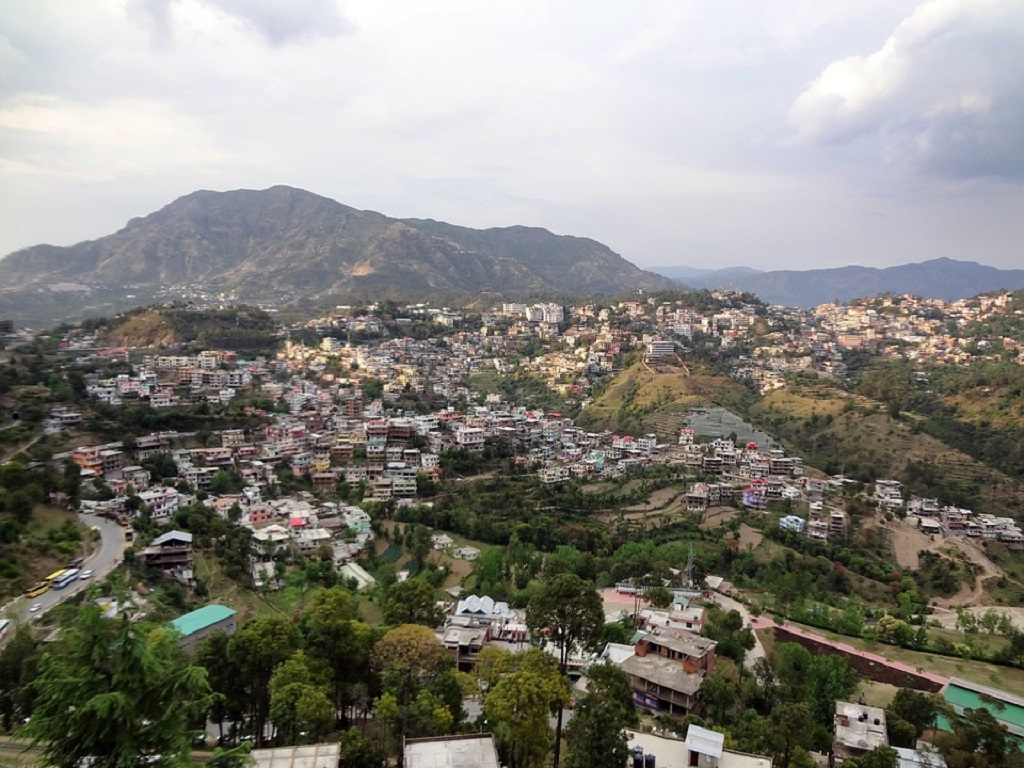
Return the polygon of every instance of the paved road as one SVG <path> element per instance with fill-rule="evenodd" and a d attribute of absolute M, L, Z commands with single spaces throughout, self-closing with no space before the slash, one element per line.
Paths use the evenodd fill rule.
<path fill-rule="evenodd" d="M 3 613 L 3 617 L 17 621 L 28 621 L 42 615 L 53 606 L 85 589 L 92 580 L 102 578 L 110 572 L 122 558 L 125 547 L 124 529 L 115 522 L 108 519 L 86 514 L 80 514 L 80 522 L 88 528 L 95 526 L 100 528 L 101 540 L 100 547 L 81 566 L 82 570 L 91 569 L 94 573 L 91 580 L 78 580 L 61 590 L 50 590 L 34 599 L 22 598 L 9 605 Z M 29 611 L 30 606 L 37 603 L 43 606 L 34 614 Z"/>

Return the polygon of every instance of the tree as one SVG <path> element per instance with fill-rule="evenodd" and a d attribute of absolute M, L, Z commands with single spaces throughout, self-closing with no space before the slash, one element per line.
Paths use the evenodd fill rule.
<path fill-rule="evenodd" d="M 859 759 L 859 768 L 899 768 L 900 762 L 899 755 L 892 747 L 886 746 L 879 746 L 868 752 Z"/>
<path fill-rule="evenodd" d="M 549 716 L 553 705 L 560 711 L 568 700 L 568 685 L 562 675 L 546 675 L 533 671 L 519 671 L 502 677 L 494 688 L 488 691 L 483 707 L 484 715 L 492 725 L 500 748 L 511 768 L 540 768 L 545 762 L 551 743 Z"/>
<path fill-rule="evenodd" d="M 898 718 L 911 724 L 915 731 L 915 738 L 921 735 L 925 730 L 933 725 L 939 710 L 939 703 L 935 696 L 909 689 L 901 688 L 897 692 L 887 710 Z"/>
<path fill-rule="evenodd" d="M 848 699 L 856 689 L 860 677 L 847 663 L 843 657 L 830 655 L 820 655 L 812 658 L 807 677 L 807 702 L 815 722 L 820 726 L 831 729 L 833 722 L 835 701 Z"/>
<path fill-rule="evenodd" d="M 0 651 L 0 714 L 4 731 L 8 731 L 30 711 L 32 696 L 31 682 L 36 675 L 39 653 L 31 631 L 23 624 Z"/>
<path fill-rule="evenodd" d="M 785 766 L 789 765 L 791 755 L 798 746 L 806 749 L 812 729 L 812 717 L 807 705 L 802 703 L 784 703 L 779 705 L 772 710 L 769 720 L 771 727 L 771 741 L 774 759 L 777 764 Z"/>
<path fill-rule="evenodd" d="M 573 719 L 566 731 L 568 746 L 564 764 L 566 768 L 620 768 L 627 763 L 629 753 L 624 728 L 637 726 L 638 716 L 633 701 L 628 676 L 618 668 L 608 663 L 591 665 L 587 673 L 588 683 L 586 693 L 576 706 Z"/>
<path fill-rule="evenodd" d="M 251 745 L 247 742 L 242 745 L 230 748 L 225 748 L 219 747 L 215 749 L 206 764 L 214 768 L 250 768 L 256 764 L 255 759 L 250 755 Z"/>
<path fill-rule="evenodd" d="M 443 613 L 437 606 L 433 587 L 421 578 L 415 578 L 396 583 L 389 588 L 383 609 L 383 620 L 386 625 L 395 626 L 403 624 L 421 624 L 431 627 L 439 626 L 443 621 Z"/>
<path fill-rule="evenodd" d="M 247 709 L 245 689 L 240 672 L 228 655 L 229 637 L 220 631 L 213 633 L 203 640 L 196 650 L 193 662 L 207 670 L 208 678 L 214 697 L 207 717 L 218 725 L 219 736 L 222 740 L 224 736 L 224 722 L 238 723 L 242 720 Z"/>
<path fill-rule="evenodd" d="M 670 590 L 662 586 L 656 586 L 649 589 L 644 593 L 644 597 L 650 605 L 656 608 L 667 608 L 673 604 L 674 596 Z"/>
<path fill-rule="evenodd" d="M 228 660 L 236 666 L 244 682 L 245 695 L 249 703 L 249 717 L 255 732 L 256 745 L 260 747 L 265 739 L 265 728 L 270 712 L 270 685 L 273 673 L 277 666 L 285 662 L 300 645 L 300 637 L 297 626 L 289 619 L 281 617 L 259 617 L 241 625 L 228 641 Z"/>
<path fill-rule="evenodd" d="M 279 738 L 287 744 L 296 744 L 304 734 L 312 742 L 317 741 L 330 730 L 334 722 L 334 709 L 323 687 L 313 682 L 326 678 L 323 667 L 327 666 L 310 659 L 301 651 L 296 651 L 291 658 L 276 669 L 271 680 L 270 716 L 278 732 Z"/>
<path fill-rule="evenodd" d="M 700 687 L 700 696 L 707 713 L 716 724 L 722 725 L 729 709 L 735 705 L 739 698 L 739 686 L 737 680 L 729 676 L 721 669 L 716 669 L 714 673 L 706 677 Z"/>
<path fill-rule="evenodd" d="M 348 717 L 348 710 L 356 701 L 355 686 L 368 684 L 370 651 L 383 632 L 356 619 L 356 607 L 350 595 L 341 588 L 313 590 L 300 618 L 300 627 L 308 654 L 326 664 L 331 669 L 332 697 L 335 708 L 342 713 L 343 720 Z"/>
<path fill-rule="evenodd" d="M 340 768 L 385 768 L 386 754 L 380 750 L 375 741 L 368 740 L 357 728 L 353 727 L 340 736 L 339 743 L 340 748 L 339 763 Z"/>
<path fill-rule="evenodd" d="M 961 717 L 957 715 L 947 706 L 945 714 L 951 721 L 953 733 L 939 733 L 934 741 L 950 768 L 1001 768 L 1005 766 L 1016 766 L 1020 764 L 1020 752 L 1006 728 L 986 709 L 966 709 Z"/>
<path fill-rule="evenodd" d="M 85 604 L 75 622 L 40 659 L 39 675 L 32 685 L 37 697 L 31 719 L 24 732 L 43 752 L 46 762 L 63 768 L 78 765 L 86 757 L 99 768 L 119 768 L 137 764 L 140 757 L 159 756 L 165 764 L 188 762 L 193 734 L 188 726 L 204 714 L 210 703 L 211 693 L 205 670 L 187 662 L 178 645 L 177 634 L 128 620 L 128 616 L 116 621 L 104 619 L 98 606 Z"/>
<path fill-rule="evenodd" d="M 398 757 L 399 767 L 403 762 L 402 744 L 409 724 L 413 717 L 413 707 L 417 692 L 431 685 L 436 678 L 452 666 L 452 660 L 431 630 L 424 626 L 413 624 L 405 624 L 389 631 L 374 647 L 371 656 L 371 668 L 380 675 L 384 691 L 375 708 L 378 715 L 394 723 L 397 729 Z"/>
<path fill-rule="evenodd" d="M 546 635 L 558 647 L 559 672 L 565 677 L 569 656 L 576 649 L 586 651 L 595 646 L 602 638 L 604 619 L 602 602 L 590 582 L 584 581 L 574 574 L 563 573 L 541 583 L 527 609 L 527 623 L 532 630 Z M 562 730 L 562 708 L 557 711 L 554 757 L 554 768 L 558 768 Z"/>

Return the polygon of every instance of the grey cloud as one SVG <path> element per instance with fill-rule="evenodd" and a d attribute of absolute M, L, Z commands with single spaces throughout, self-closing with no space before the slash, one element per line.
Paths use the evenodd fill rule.
<path fill-rule="evenodd" d="M 886 162 L 945 177 L 966 178 L 989 176 L 1024 179 L 1024 27 L 1024 4 L 982 0 L 930 0 L 901 23 L 881 48 L 870 55 L 850 57 L 830 63 L 796 100 L 789 111 L 789 123 L 796 131 L 794 143 L 809 145 L 842 145 L 857 141 L 869 142 Z"/>
<path fill-rule="evenodd" d="M 335 0 L 303 0 L 297 3 L 292 0 L 203 0 L 208 4 L 214 6 L 249 25 L 265 38 L 271 45 L 282 45 L 301 39 L 319 36 L 330 37 L 353 33 L 354 27 L 341 13 Z"/>
<path fill-rule="evenodd" d="M 315 37 L 331 37 L 353 33 L 354 25 L 341 13 L 336 0 L 303 0 L 299 3 L 292 0 L 199 0 L 203 4 L 216 9 L 253 30 L 273 46 L 281 46 L 298 40 Z M 172 36 L 172 6 L 181 0 L 130 0 L 129 11 L 151 29 L 155 42 L 164 43 Z"/>

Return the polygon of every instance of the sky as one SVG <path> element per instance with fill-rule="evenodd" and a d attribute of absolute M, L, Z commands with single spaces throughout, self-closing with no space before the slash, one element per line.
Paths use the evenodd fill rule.
<path fill-rule="evenodd" d="M 479 228 L 523 224 L 600 240 L 637 265 L 803 269 L 850 264 L 884 266 L 945 256 L 1010 268 L 1024 265 L 1024 0 L 646 0 L 642 3 L 570 0 L 6 0 L 0 7 L 0 254 L 42 242 L 63 245 L 100 237 L 197 189 L 260 189 L 282 183 L 395 217 L 433 218 Z"/>

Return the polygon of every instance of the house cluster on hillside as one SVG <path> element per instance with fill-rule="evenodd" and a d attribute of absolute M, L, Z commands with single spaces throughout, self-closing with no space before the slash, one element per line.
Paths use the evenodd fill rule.
<path fill-rule="evenodd" d="M 902 484 L 894 479 L 876 480 L 875 497 L 878 504 L 884 510 L 908 515 L 921 531 L 928 534 L 947 536 L 965 536 L 970 538 L 999 541 L 1012 548 L 1024 548 L 1024 533 L 1020 529 L 1018 521 L 1010 517 L 979 513 L 949 505 L 942 505 L 938 499 L 913 497 L 904 501 Z"/>

